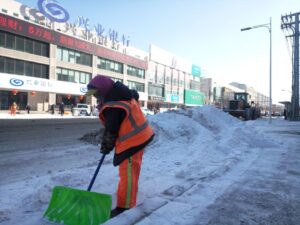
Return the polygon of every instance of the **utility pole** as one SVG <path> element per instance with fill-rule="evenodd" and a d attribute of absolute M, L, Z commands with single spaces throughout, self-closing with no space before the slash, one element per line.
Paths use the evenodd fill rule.
<path fill-rule="evenodd" d="M 291 38 L 292 40 L 293 51 L 292 58 L 293 67 L 292 70 L 292 88 L 291 107 L 291 111 L 289 117 L 289 119 L 295 121 L 300 120 L 299 111 L 299 35 L 300 37 L 299 30 L 299 21 L 300 13 L 295 13 L 289 15 L 281 16 L 281 22 L 282 20 L 281 29 L 283 30 L 292 31 L 292 35 L 287 35 L 286 38 Z"/>

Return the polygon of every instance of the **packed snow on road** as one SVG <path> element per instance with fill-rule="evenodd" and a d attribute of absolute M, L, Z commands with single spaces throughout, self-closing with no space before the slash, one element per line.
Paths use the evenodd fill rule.
<path fill-rule="evenodd" d="M 212 106 L 206 106 L 167 112 L 148 116 L 149 121 L 153 128 L 156 135 L 153 141 L 147 148 L 144 155 L 139 184 L 138 201 L 138 206 L 110 220 L 106 224 L 114 225 L 129 224 L 149 225 L 160 224 L 164 225 L 183 224 L 195 225 L 200 224 L 228 224 L 232 225 L 245 224 L 272 224 L 293 225 L 300 224 L 300 122 L 287 121 L 282 118 L 274 118 L 270 125 L 267 119 L 260 119 L 253 121 L 241 121 Z M 99 146 L 83 142 L 75 148 L 66 146 L 58 152 L 56 148 L 51 155 L 51 147 L 40 150 L 47 152 L 38 156 L 29 154 L 10 159 L 15 162 L 15 169 L 21 161 L 33 165 L 32 171 L 39 170 L 38 160 L 46 161 L 48 159 L 59 158 L 56 164 L 49 164 L 48 171 L 38 175 L 30 176 L 28 171 L 17 179 L 9 179 L 9 183 L 1 183 L 0 190 L 0 225 L 33 225 L 50 224 L 42 218 L 49 202 L 53 187 L 58 186 L 66 186 L 86 190 L 101 156 L 99 152 Z M 112 195 L 114 209 L 118 178 L 118 168 L 112 165 L 113 154 L 111 152 L 106 158 L 93 187 L 92 191 Z M 10 167 L 0 173 L 13 174 L 14 167 Z M 8 159 L 1 157 L 0 162 L 3 166 Z M 65 155 L 74 154 L 74 157 L 63 160 Z"/>

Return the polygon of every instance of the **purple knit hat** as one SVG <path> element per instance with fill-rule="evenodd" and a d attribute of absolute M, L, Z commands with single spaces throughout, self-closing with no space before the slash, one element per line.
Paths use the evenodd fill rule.
<path fill-rule="evenodd" d="M 114 82 L 111 78 L 101 75 L 98 74 L 91 80 L 87 86 L 88 90 L 89 91 L 85 94 L 88 95 L 93 95 L 97 90 L 104 99 L 112 88 L 114 84 Z"/>

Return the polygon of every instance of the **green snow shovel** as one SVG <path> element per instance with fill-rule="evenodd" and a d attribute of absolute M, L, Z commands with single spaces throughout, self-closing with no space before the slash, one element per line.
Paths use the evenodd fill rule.
<path fill-rule="evenodd" d="M 105 157 L 104 153 L 101 159 L 87 190 L 88 191 L 79 190 L 61 186 L 57 186 L 53 189 L 52 196 L 49 206 L 44 215 L 47 219 L 53 222 L 61 224 L 70 225 L 98 225 L 107 221 L 110 217 L 111 208 L 112 204 L 112 199 L 111 195 L 92 192 L 90 192 L 96 177 L 102 164 Z"/>

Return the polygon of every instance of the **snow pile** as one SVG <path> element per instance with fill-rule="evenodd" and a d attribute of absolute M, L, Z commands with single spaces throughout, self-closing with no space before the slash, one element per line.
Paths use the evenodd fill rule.
<path fill-rule="evenodd" d="M 212 106 L 205 106 L 162 113 L 147 117 L 155 132 L 155 138 L 147 148 L 144 155 L 139 185 L 138 206 L 109 221 L 108 224 L 198 224 L 197 214 L 211 204 L 234 182 L 239 179 L 249 166 L 265 151 L 281 146 L 282 142 L 278 141 L 270 134 L 265 134 L 263 129 L 259 129 L 253 121 L 243 122 Z M 48 172 L 38 177 L 25 177 L 20 181 L 1 185 L 0 212 L 0 225 L 7 225 L 19 224 L 28 225 L 44 224 L 41 218 L 48 204 L 51 194 L 52 186 L 61 185 L 82 189 L 86 189 L 98 161 L 91 162 L 91 158 L 100 157 L 96 146 L 83 143 L 80 147 L 66 146 L 58 151 L 53 147 L 49 147 L 47 154 L 43 154 L 44 157 L 57 158 L 58 162 L 65 155 L 72 154 L 72 160 L 64 161 L 64 168 L 56 172 L 51 169 L 59 165 L 54 164 L 50 165 Z M 105 160 L 100 172 L 101 178 L 96 180 L 93 190 L 97 192 L 111 194 L 115 206 L 115 197 L 118 181 L 118 167 L 112 167 L 112 160 L 113 154 L 109 154 Z M 101 134 L 101 130 L 84 135 L 83 140 L 95 144 Z M 34 164 L 32 170 L 39 170 L 38 164 Z M 30 155 L 25 159 L 30 161 Z"/>

